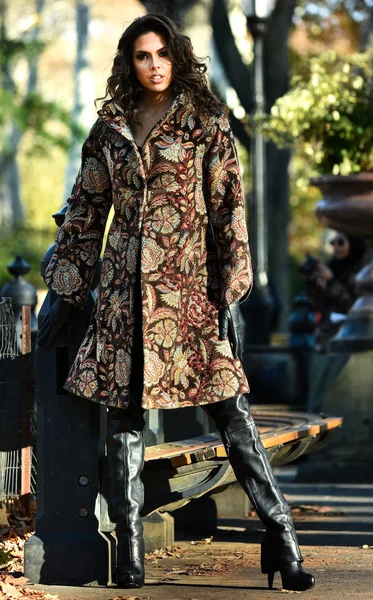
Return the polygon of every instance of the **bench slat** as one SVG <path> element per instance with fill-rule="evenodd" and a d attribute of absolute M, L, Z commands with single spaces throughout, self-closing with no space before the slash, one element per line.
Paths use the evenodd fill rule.
<path fill-rule="evenodd" d="M 312 436 L 316 436 L 341 426 L 343 418 L 335 417 L 322 418 L 318 416 L 305 413 L 295 413 L 280 411 L 279 412 L 262 410 L 251 412 L 257 425 L 263 444 L 266 449 L 289 443 Z M 222 458 L 226 457 L 226 452 L 219 435 L 214 433 L 189 439 L 147 447 L 145 453 L 145 461 L 151 461 L 162 459 L 170 459 L 172 466 L 176 467 L 191 463 L 196 460 L 196 453 L 199 453 L 198 460 L 203 459 L 203 450 L 215 449 L 215 457 Z M 271 422 L 271 427 L 267 422 Z"/>

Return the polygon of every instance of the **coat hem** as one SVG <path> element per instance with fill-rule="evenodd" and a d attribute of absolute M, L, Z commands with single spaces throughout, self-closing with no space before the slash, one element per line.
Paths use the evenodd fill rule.
<path fill-rule="evenodd" d="M 168 403 L 167 405 L 153 406 L 155 405 L 149 406 L 148 402 L 142 402 L 142 407 L 144 410 L 157 409 L 162 409 L 167 410 L 171 409 L 196 407 L 210 404 L 214 404 L 242 394 L 247 394 L 251 392 L 249 386 L 240 386 L 240 387 L 233 396 L 229 395 L 223 397 L 219 397 L 213 400 L 204 401 L 199 400 L 197 404 L 189 403 Z M 67 385 L 64 385 L 64 389 L 70 393 L 77 396 L 81 397 L 92 402 L 112 407 L 116 407 L 121 408 L 117 403 L 110 403 L 96 396 L 89 397 L 89 396 L 79 393 L 71 387 Z"/>

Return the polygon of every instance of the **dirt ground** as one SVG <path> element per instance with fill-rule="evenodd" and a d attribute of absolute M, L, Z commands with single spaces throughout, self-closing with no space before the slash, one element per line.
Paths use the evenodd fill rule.
<path fill-rule="evenodd" d="M 276 573 L 273 591 L 268 590 L 266 578 L 260 571 L 260 541 L 263 529 L 256 517 L 220 519 L 218 530 L 214 538 L 178 537 L 173 548 L 157 551 L 146 558 L 146 585 L 136 593 L 129 590 L 119 590 L 114 587 L 85 586 L 80 588 L 29 584 L 28 589 L 36 591 L 43 590 L 51 599 L 60 600 L 269 600 L 289 594 L 302 594 L 308 600 L 340 600 L 346 598 L 353 600 L 373 600 L 373 484 L 299 484 L 285 480 L 281 486 L 291 506 L 304 558 L 304 567 L 316 576 L 316 587 L 306 592 L 289 592 L 281 589 L 280 575 Z"/>
<path fill-rule="evenodd" d="M 40 586 L 34 588 L 47 590 L 50 594 L 57 594 L 60 600 L 152 600 L 267 600 L 276 598 L 280 594 L 301 594 L 282 590 L 279 573 L 275 576 L 274 591 L 268 591 L 266 583 L 266 576 L 261 574 L 259 566 L 260 552 L 259 544 L 215 541 L 208 546 L 191 546 L 190 542 L 181 541 L 169 556 L 154 555 L 147 560 L 147 574 L 145 587 L 136 594 L 127 590 L 94 587 L 88 588 L 76 588 Z M 301 593 L 309 600 L 339 600 L 344 597 L 353 600 L 373 600 L 373 549 L 367 549 L 348 547 L 329 547 L 302 546 L 305 565 L 316 577 L 316 589 Z"/>

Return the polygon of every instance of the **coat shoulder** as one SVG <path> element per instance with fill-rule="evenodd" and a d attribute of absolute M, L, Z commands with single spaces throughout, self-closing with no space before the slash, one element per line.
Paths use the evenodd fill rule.
<path fill-rule="evenodd" d="M 110 132 L 109 128 L 105 121 L 102 117 L 98 117 L 92 126 L 88 135 L 88 139 L 93 142 L 97 142 L 101 147 L 103 142 Z"/>
<path fill-rule="evenodd" d="M 202 126 L 208 134 L 208 138 L 214 139 L 219 132 L 229 136 L 233 135 L 228 117 L 222 112 L 222 113 L 203 118 L 201 119 L 202 123 L 201 122 Z"/>
<path fill-rule="evenodd" d="M 86 139 L 83 147 L 88 152 L 101 157 L 107 154 L 107 149 L 112 147 L 119 135 L 115 131 L 111 129 L 103 118 L 99 117 L 92 126 Z"/>

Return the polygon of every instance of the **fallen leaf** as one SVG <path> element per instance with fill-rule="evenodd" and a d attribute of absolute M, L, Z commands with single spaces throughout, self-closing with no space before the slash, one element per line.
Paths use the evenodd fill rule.
<path fill-rule="evenodd" d="M 151 597 L 147 596 L 146 597 L 130 596 L 117 596 L 113 599 L 116 600 L 151 600 Z"/>
<path fill-rule="evenodd" d="M 211 536 L 207 538 L 203 538 L 202 540 L 194 541 L 190 541 L 191 545 L 198 545 L 211 544 L 212 540 L 213 540 L 213 536 Z"/>
<path fill-rule="evenodd" d="M 30 580 L 27 578 L 23 576 L 19 577 L 13 577 L 10 573 L 6 578 L 6 582 L 16 586 L 24 586 L 28 584 Z"/>
<path fill-rule="evenodd" d="M 10 584 L 5 581 L 0 581 L 0 588 L 3 593 L 11 598 L 18 598 L 22 597 L 22 593 L 15 588 L 16 587 Z"/>
<path fill-rule="evenodd" d="M 156 549 L 154 552 L 145 554 L 145 560 L 154 560 L 172 557 L 177 558 L 181 558 L 185 554 L 184 550 L 177 546 L 173 546 L 171 547 L 167 547 L 163 549 Z"/>
<path fill-rule="evenodd" d="M 42 591 L 32 590 L 28 588 L 22 588 L 21 590 L 22 594 L 21 598 L 23 599 L 21 600 L 30 600 L 28 599 L 35 600 L 58 600 L 59 596 L 55 594 L 47 594 Z"/>
<path fill-rule="evenodd" d="M 0 508 L 0 526 L 9 526 L 9 524 L 7 516 L 6 506 L 4 505 L 3 504 Z"/>
<path fill-rule="evenodd" d="M 292 514 L 299 515 L 301 516 L 306 514 L 309 515 L 316 514 L 319 516 L 328 516 L 326 517 L 335 516 L 343 516 L 346 514 L 342 511 L 339 511 L 330 506 L 311 505 L 305 504 L 301 504 L 299 505 L 295 505 L 291 506 L 291 510 Z"/>

